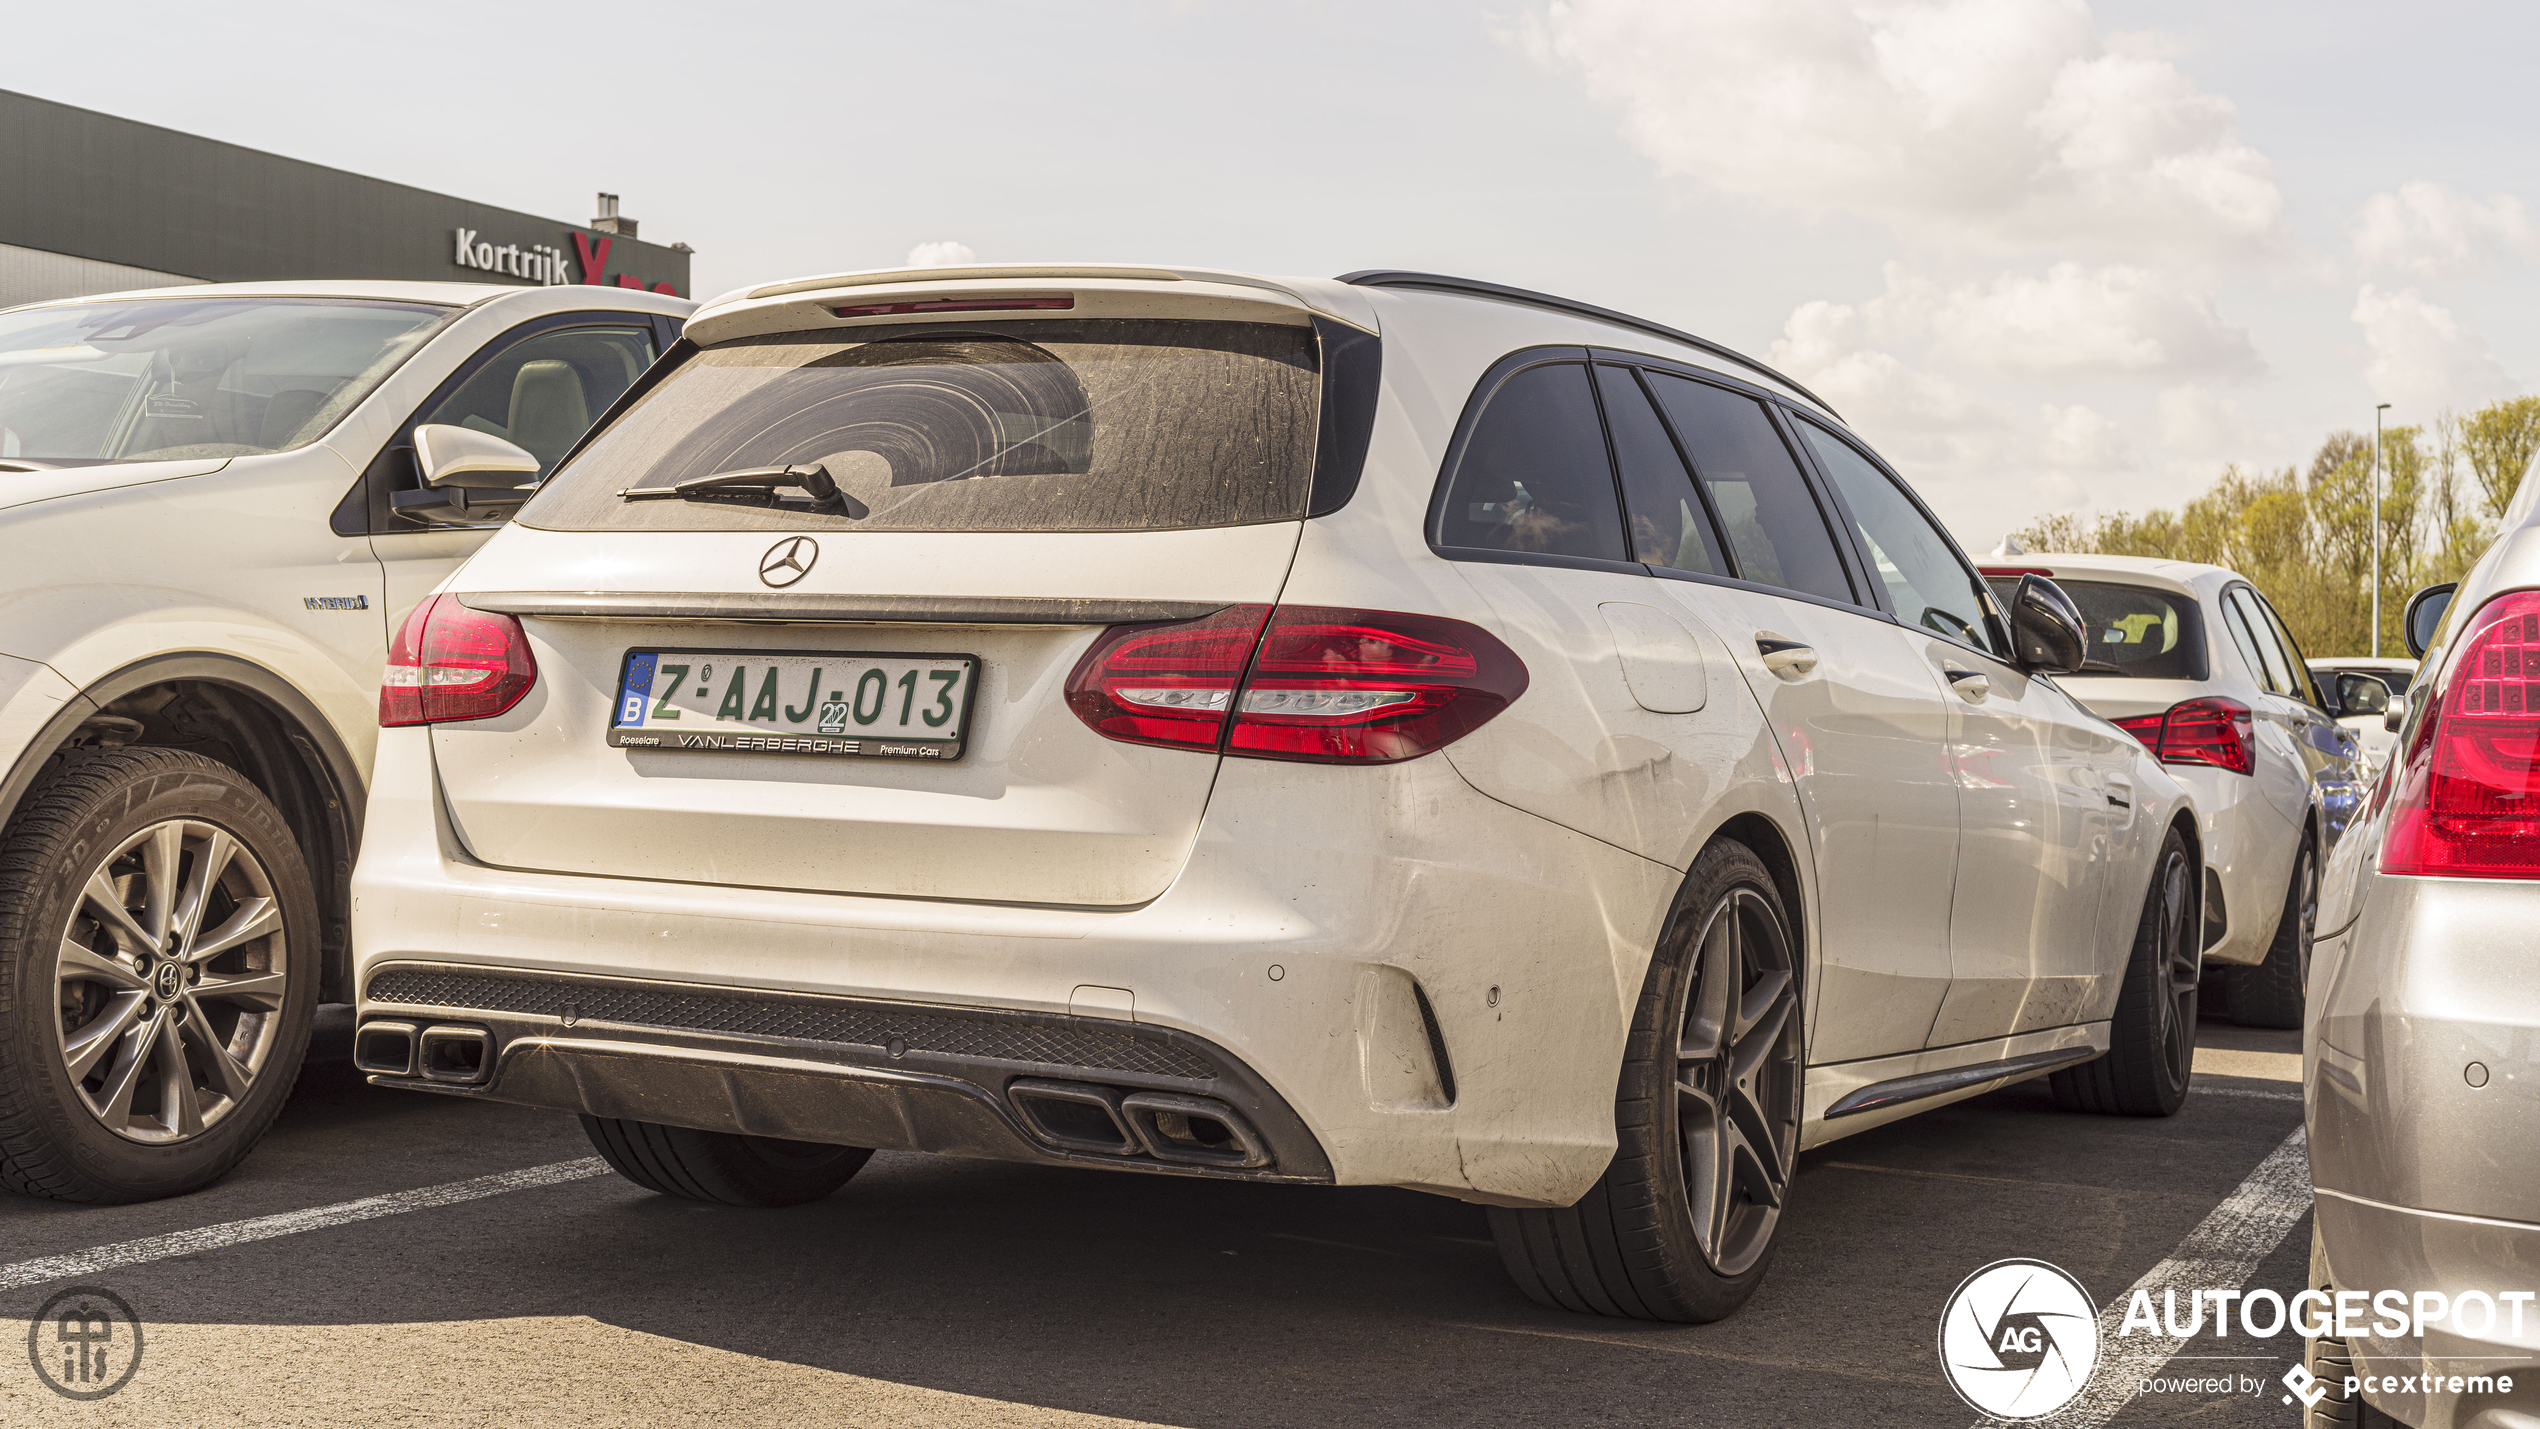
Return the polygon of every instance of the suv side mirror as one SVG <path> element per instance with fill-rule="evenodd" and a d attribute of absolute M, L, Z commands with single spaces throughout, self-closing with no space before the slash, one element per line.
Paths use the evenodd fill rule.
<path fill-rule="evenodd" d="M 391 494 L 391 507 L 398 513 L 439 525 L 478 525 L 503 519 L 528 499 L 542 465 L 534 454 L 503 438 L 458 425 L 426 424 L 413 429 L 414 452 L 424 489 Z"/>
<path fill-rule="evenodd" d="M 2077 606 L 2052 580 L 2033 574 L 2023 575 L 2012 595 L 2008 615 L 2015 663 L 2028 672 L 2050 674 L 2077 671 L 2083 666 L 2088 646 L 2087 628 Z"/>
<path fill-rule="evenodd" d="M 2415 593 L 2408 602 L 2403 620 L 2403 635 L 2411 656 L 2421 659 L 2430 646 L 2457 589 L 2457 581 L 2427 587 Z"/>

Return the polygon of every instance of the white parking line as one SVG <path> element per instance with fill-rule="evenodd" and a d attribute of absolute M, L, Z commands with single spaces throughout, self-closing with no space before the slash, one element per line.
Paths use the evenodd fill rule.
<path fill-rule="evenodd" d="M 608 1171 L 604 1160 L 591 1157 L 358 1199 L 325 1206 L 241 1220 L 101 1246 L 68 1254 L 0 1265 L 0 1292 L 142 1263 L 596 1176 Z"/>
<path fill-rule="evenodd" d="M 2134 1290 L 2158 1291 L 2166 1284 L 2190 1291 L 2241 1286 L 2310 1208 L 2312 1200 L 2305 1129 L 2298 1127 L 2165 1258 L 2124 1293 L 2098 1308 L 2101 1359 L 2084 1394 L 2058 1414 L 2030 1422 L 2048 1429 L 2098 1429 L 2135 1398 L 2141 1380 L 2155 1376 L 2185 1342 L 2165 1335 L 2118 1336 Z M 1998 1429 L 1997 1421 L 1983 1420 L 1972 1429 Z"/>

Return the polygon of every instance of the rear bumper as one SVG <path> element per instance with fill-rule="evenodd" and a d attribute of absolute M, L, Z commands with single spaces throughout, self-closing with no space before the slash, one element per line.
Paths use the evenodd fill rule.
<path fill-rule="evenodd" d="M 2540 1226 L 2410 1210 L 2322 1191 L 2314 1205 L 2336 1285 L 2347 1290 L 2400 1291 L 2411 1305 L 2418 1290 L 2441 1291 L 2453 1301 L 2483 1293 L 2493 1314 L 2477 1304 L 2451 1317 L 2456 1323 L 2429 1320 L 2422 1336 L 2379 1337 L 2367 1333 L 2351 1341 L 2357 1375 L 2370 1377 L 2363 1392 L 2375 1406 L 2417 1429 L 2527 1429 L 2540 1422 L 2540 1307 L 2525 1299 L 2519 1313 L 2501 1294 L 2540 1290 Z M 2495 1390 L 2498 1377 L 2511 1377 L 2510 1391 Z M 2368 1328 L 2376 1318 L 2368 1310 L 2361 1318 Z"/>
<path fill-rule="evenodd" d="M 357 1058 L 374 1083 L 656 1123 L 795 1140 L 1060 1164 L 1304 1183 L 1330 1183 L 1330 1161 L 1293 1111 L 1236 1057 L 1191 1035 L 1105 1019 L 988 1012 L 627 979 L 494 972 L 462 965 L 386 961 L 368 969 Z M 1141 1133 L 1135 1100 L 1150 1092 L 1222 1106 L 1227 1144 L 1194 1146 Z M 400 1057 L 383 1026 L 489 1034 L 476 1079 Z M 1113 1112 L 1111 1139 L 1036 1115 L 1035 1093 L 1057 1093 Z"/>
<path fill-rule="evenodd" d="M 1424 1189 L 1502 1205 L 1569 1205 L 1601 1175 L 1614 1150 L 1613 1094 L 1629 1015 L 1679 873 L 1478 795 L 1437 757 L 1376 769 L 1228 761 L 1191 858 L 1163 896 L 1125 911 L 1021 907 L 762 890 L 494 869 L 468 858 L 443 817 L 423 730 L 384 730 L 354 891 L 360 1017 L 484 1026 L 495 1042 L 480 1095 L 641 1119 L 898 1149 Z M 1234 1169 L 1056 1151 L 1021 1119 L 1013 1093 L 1018 1080 L 1216 1098 L 1260 1132 L 1270 1164 Z M 577 1004 L 570 1028 L 557 991 L 538 1003 L 468 994 L 422 1003 L 400 972 L 416 964 L 464 976 L 531 975 L 555 987 L 663 990 L 693 999 L 790 998 L 825 1009 L 822 1036 L 766 1036 L 738 1022 L 683 1025 L 657 1010 L 611 1018 Z M 979 1043 L 977 1028 L 1039 1028 L 1158 1062 L 1103 1066 Z M 957 1022 L 974 1030 L 946 1042 L 909 1034 L 915 1018 Z"/>

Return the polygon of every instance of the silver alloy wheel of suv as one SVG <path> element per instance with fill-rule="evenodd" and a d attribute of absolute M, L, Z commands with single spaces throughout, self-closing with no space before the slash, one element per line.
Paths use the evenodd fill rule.
<path fill-rule="evenodd" d="M 198 818 L 159 821 L 129 837 L 98 861 L 63 929 L 56 965 L 55 986 L 63 1061 L 88 1111 L 116 1135 L 148 1144 L 187 1140 L 216 1125 L 236 1109 L 266 1065 L 276 1041 L 290 954 L 272 881 L 255 855 L 227 830 Z"/>

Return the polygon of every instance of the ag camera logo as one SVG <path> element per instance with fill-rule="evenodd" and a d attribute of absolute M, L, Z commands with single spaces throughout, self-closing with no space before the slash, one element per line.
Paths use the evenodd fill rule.
<path fill-rule="evenodd" d="M 2096 1308 L 2079 1282 L 2058 1267 L 2033 1259 L 2009 1259 L 1986 1265 L 1962 1282 L 1945 1305 L 1939 1332 L 1939 1353 L 1945 1377 L 1969 1406 L 1998 1420 L 2034 1420 L 2061 1409 L 2080 1395 L 2100 1357 Z"/>

